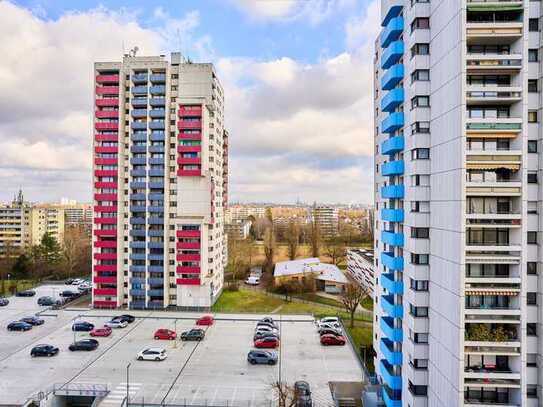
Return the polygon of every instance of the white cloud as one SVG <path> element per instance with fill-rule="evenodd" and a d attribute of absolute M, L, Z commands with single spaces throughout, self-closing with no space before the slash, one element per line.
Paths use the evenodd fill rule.
<path fill-rule="evenodd" d="M 347 45 L 350 49 L 354 49 L 364 45 L 369 45 L 373 46 L 373 42 L 380 30 L 380 2 L 377 0 L 373 0 L 363 11 L 360 15 L 353 16 L 347 21 L 346 28 L 346 39 Z"/>

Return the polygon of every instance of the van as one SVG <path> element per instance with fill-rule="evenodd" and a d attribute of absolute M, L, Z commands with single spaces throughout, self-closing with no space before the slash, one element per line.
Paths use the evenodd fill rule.
<path fill-rule="evenodd" d="M 246 284 L 251 285 L 259 285 L 260 281 L 260 278 L 255 276 L 249 276 L 245 281 Z"/>

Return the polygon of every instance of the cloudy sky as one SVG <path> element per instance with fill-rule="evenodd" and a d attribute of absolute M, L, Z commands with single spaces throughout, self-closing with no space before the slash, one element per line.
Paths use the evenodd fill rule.
<path fill-rule="evenodd" d="M 44 0 L 14 1 L 0 0 L 0 175 L 0 200 L 9 200 L 20 186 L 28 199 L 35 201 L 55 201 L 63 197 L 91 201 L 92 87 L 92 67 L 94 61 L 120 60 L 123 51 L 138 45 L 139 55 L 164 53 L 179 50 L 196 62 L 215 62 L 225 91 L 226 103 L 225 121 L 231 135 L 231 201 L 293 202 L 297 199 L 324 202 L 372 202 L 372 47 L 379 25 L 377 0 L 220 0 L 176 1 L 167 0 L 93 1 Z"/>

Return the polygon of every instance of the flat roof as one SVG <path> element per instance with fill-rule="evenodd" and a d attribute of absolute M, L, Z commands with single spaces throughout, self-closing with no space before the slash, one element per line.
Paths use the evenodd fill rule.
<path fill-rule="evenodd" d="M 347 279 L 340 269 L 336 265 L 325 263 L 321 263 L 319 258 L 308 258 L 304 259 L 300 259 L 289 261 L 280 262 L 276 263 L 274 271 L 274 277 L 280 277 L 301 274 L 314 274 L 316 279 L 335 282 L 345 284 L 349 283 Z"/>
<path fill-rule="evenodd" d="M 374 252 L 372 249 L 368 249 L 356 248 L 354 249 L 349 249 L 347 253 L 351 252 L 355 254 L 359 255 L 363 257 L 369 262 L 373 263 L 374 259 Z"/>

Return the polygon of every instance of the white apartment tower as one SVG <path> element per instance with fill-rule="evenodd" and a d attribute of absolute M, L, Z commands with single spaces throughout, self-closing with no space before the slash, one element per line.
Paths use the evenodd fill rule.
<path fill-rule="evenodd" d="M 163 56 L 135 56 L 134 52 L 119 62 L 95 62 L 95 104 L 94 141 L 93 302 L 94 307 L 111 308 L 206 308 L 212 305 L 222 290 L 226 255 L 223 213 L 226 202 L 227 178 L 227 134 L 224 128 L 224 102 L 223 91 L 212 64 L 186 63 L 179 53 L 172 53 L 170 62 Z"/>
<path fill-rule="evenodd" d="M 543 406 L 542 386 L 541 299 L 538 278 L 543 252 L 539 250 L 543 191 L 540 171 L 541 109 L 541 18 L 543 11 L 540 1 L 468 0 L 381 0 L 381 32 L 376 44 L 374 77 L 375 89 L 375 236 L 376 270 L 374 340 L 376 372 L 383 384 L 383 396 L 386 406 L 437 407 L 474 406 Z"/>

